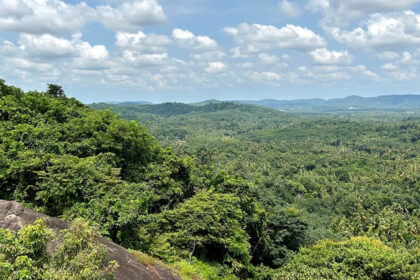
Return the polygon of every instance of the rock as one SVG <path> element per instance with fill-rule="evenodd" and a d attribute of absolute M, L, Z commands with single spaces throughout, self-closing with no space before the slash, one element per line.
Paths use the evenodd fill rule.
<path fill-rule="evenodd" d="M 136 261 L 132 255 L 123 247 L 115 243 L 104 238 L 100 241 L 109 249 L 109 258 L 115 260 L 120 264 L 116 274 L 116 280 L 161 280 L 165 279 L 172 280 L 182 280 L 179 276 L 174 275 L 172 272 L 165 269 L 158 265 L 148 266 Z M 20 203 L 12 201 L 0 200 L 0 228 L 7 229 L 16 232 L 25 225 L 31 223 L 40 218 L 44 218 L 46 222 L 46 225 L 57 233 L 61 230 L 68 228 L 68 223 L 58 219 L 41 214 L 25 208 Z M 55 243 L 52 247 L 56 247 Z"/>

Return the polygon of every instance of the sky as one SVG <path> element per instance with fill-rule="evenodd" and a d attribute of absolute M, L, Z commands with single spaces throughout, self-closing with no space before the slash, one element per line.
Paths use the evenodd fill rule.
<path fill-rule="evenodd" d="M 229 100 L 244 99 L 266 99 L 337 98 L 351 95 L 370 96 L 393 94 L 420 94 L 420 0 L 195 0 L 95 0 L 82 2 L 73 0 L 0 0 L 0 77 L 10 84 L 29 90 L 45 90 L 47 83 L 61 84 L 67 95 L 87 103 L 107 101 L 193 102 L 209 99 Z"/>

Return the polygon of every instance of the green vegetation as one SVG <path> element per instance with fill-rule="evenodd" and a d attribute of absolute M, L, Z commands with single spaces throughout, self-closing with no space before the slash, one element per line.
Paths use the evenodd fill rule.
<path fill-rule="evenodd" d="M 71 221 L 82 217 L 97 226 L 101 234 L 128 248 L 141 251 L 174 267 L 187 279 L 392 279 L 416 279 L 419 270 L 420 142 L 420 120 L 417 114 L 408 116 L 394 113 L 369 114 L 293 115 L 260 107 L 222 102 L 211 102 L 198 106 L 181 104 L 143 105 L 126 104 L 118 105 L 96 104 L 95 108 L 116 110 L 121 117 L 110 110 L 96 111 L 71 98 L 66 98 L 59 85 L 49 85 L 46 92 L 26 92 L 0 81 L 0 198 L 20 201 L 35 210 Z M 65 279 L 71 279 L 70 272 L 83 280 L 89 264 L 78 261 L 93 259 L 92 265 L 102 265 L 104 271 L 112 271 L 103 260 L 100 246 L 91 241 L 89 252 L 78 253 L 78 246 L 70 235 L 67 249 L 58 250 L 57 255 L 42 261 Z M 33 258 L 43 258 L 42 247 Z M 154 259 L 137 255 L 145 263 Z M 9 233 L 8 238 L 20 238 Z"/>
<path fill-rule="evenodd" d="M 31 224 L 27 225 L 20 229 L 17 234 L 13 234 L 8 230 L 0 229 L 0 271 L 1 279 L 8 280 L 57 280 L 61 279 L 88 280 L 114 279 L 113 275 L 117 267 L 116 261 L 107 261 L 107 251 L 101 244 L 99 239 L 100 235 L 89 227 L 87 223 L 80 220 L 74 221 L 68 230 L 61 230 L 62 240 L 60 244 L 53 254 L 48 254 L 47 249 L 49 245 L 56 237 L 55 233 L 51 230 L 46 228 L 43 220 L 38 220 Z"/>
<path fill-rule="evenodd" d="M 300 253 L 292 257 L 288 264 L 284 267 L 278 277 L 278 279 L 350 279 L 414 279 L 420 278 L 420 268 L 418 264 L 419 259 L 409 251 L 402 248 L 396 250 L 386 246 L 381 242 L 377 240 L 364 237 L 355 237 L 343 242 L 323 241 L 312 247 L 302 249 Z"/>
<path fill-rule="evenodd" d="M 365 236 L 381 240 L 387 246 L 400 250 L 414 250 L 409 253 L 418 257 L 411 265 L 418 268 L 419 244 L 420 168 L 420 115 L 391 111 L 341 112 L 337 111 L 320 114 L 288 114 L 270 109 L 223 102 L 207 102 L 202 104 L 192 105 L 168 104 L 138 106 L 94 104 L 94 108 L 112 109 L 123 117 L 147 124 L 149 130 L 163 145 L 172 147 L 178 155 L 192 157 L 197 164 L 213 167 L 216 172 L 224 172 L 252 183 L 258 204 L 263 206 L 265 214 L 264 229 L 267 239 L 254 243 L 268 242 L 261 248 L 256 246 L 251 262 L 257 265 L 261 263 L 269 267 L 287 267 L 302 246 L 311 246 L 326 239 L 345 240 L 354 236 Z M 310 271 L 291 279 L 318 277 Z M 334 273 L 326 266 L 325 273 Z M 413 279 L 396 277 L 390 279 Z M 365 279 L 375 278 L 372 274 Z"/>

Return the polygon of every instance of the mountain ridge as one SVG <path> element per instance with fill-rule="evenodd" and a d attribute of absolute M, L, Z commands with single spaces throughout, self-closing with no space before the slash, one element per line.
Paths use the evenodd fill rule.
<path fill-rule="evenodd" d="M 250 100 L 219 100 L 213 99 L 190 103 L 178 102 L 173 102 L 153 103 L 145 101 L 115 102 L 104 102 L 94 103 L 90 105 L 104 104 L 113 105 L 134 105 L 148 105 L 152 106 L 166 104 L 177 104 L 180 106 L 186 105 L 199 106 L 205 106 L 210 104 L 235 103 L 261 106 L 278 110 L 291 111 L 331 111 L 354 110 L 415 110 L 420 109 L 420 95 L 414 94 L 403 94 L 401 95 L 395 94 L 393 95 L 381 95 L 374 97 L 366 97 L 355 95 L 351 95 L 346 97 L 325 99 L 320 98 L 300 99 L 272 99 Z"/>

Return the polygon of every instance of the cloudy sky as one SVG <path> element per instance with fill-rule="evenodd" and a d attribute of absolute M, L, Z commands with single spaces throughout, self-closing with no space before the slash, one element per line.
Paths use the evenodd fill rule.
<path fill-rule="evenodd" d="M 321 97 L 328 98 L 352 95 L 372 96 L 390 94 L 420 93 L 420 0 L 235 0 L 95 0 L 82 2 L 71 0 L 0 0 L 0 76 L 10 84 L 29 89 L 43 90 L 48 82 L 61 84 L 69 96 L 73 96 L 85 102 L 124 100 L 143 100 L 155 102 L 172 101 L 197 101 L 207 99 L 261 99 L 265 98 L 288 99 Z"/>

